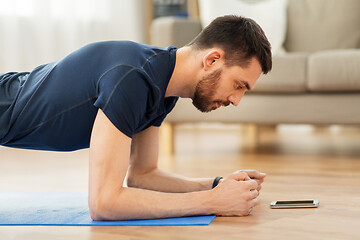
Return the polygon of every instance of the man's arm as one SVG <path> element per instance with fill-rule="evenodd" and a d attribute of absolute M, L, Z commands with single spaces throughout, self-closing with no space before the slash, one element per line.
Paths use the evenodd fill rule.
<path fill-rule="evenodd" d="M 89 204 L 91 217 L 95 220 L 109 220 L 142 219 L 214 214 L 240 216 L 247 215 L 256 204 L 258 194 L 256 181 L 249 179 L 246 173 L 232 174 L 222 182 L 219 186 L 212 190 L 186 193 L 167 193 L 128 187 L 123 187 L 123 183 L 129 163 L 131 143 L 131 139 L 122 133 L 112 124 L 101 110 L 99 110 L 95 121 L 91 138 L 90 150 L 89 183 Z"/>
<path fill-rule="evenodd" d="M 149 127 L 149 128 L 133 136 L 131 148 L 130 164 L 127 182 L 128 186 L 133 187 L 164 192 L 172 192 L 176 193 L 209 190 L 212 188 L 213 178 L 189 178 L 158 169 L 159 135 L 159 127 Z"/>
<path fill-rule="evenodd" d="M 164 192 L 178 192 L 176 193 L 211 190 L 214 178 L 188 178 L 183 176 L 160 170 L 158 167 L 159 137 L 159 127 L 151 127 L 133 136 L 131 148 L 130 164 L 127 182 L 128 186 L 133 187 Z M 266 175 L 255 170 L 239 170 L 234 173 L 245 172 L 252 179 L 256 180 L 259 186 L 256 190 L 260 191 L 263 180 Z"/>

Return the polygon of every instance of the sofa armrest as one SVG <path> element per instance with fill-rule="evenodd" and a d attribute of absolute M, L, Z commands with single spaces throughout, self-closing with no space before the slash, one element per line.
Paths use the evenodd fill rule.
<path fill-rule="evenodd" d="M 154 20 L 153 21 L 150 34 L 151 36 L 151 45 L 163 47 L 174 46 L 179 48 L 189 43 L 193 38 L 199 34 L 202 29 L 200 21 L 191 19 L 172 17 L 161 17 Z"/>

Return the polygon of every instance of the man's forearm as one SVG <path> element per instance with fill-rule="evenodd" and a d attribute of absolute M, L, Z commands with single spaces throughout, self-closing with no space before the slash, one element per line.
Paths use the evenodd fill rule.
<path fill-rule="evenodd" d="M 121 190 L 107 194 L 102 192 L 101 200 L 91 201 L 90 202 L 91 217 L 95 220 L 114 220 L 145 219 L 160 218 L 175 217 L 197 215 L 207 215 L 215 213 L 211 206 L 212 206 L 213 193 L 210 191 L 205 191 L 186 193 L 167 193 L 134 188 L 122 188 Z"/>
<path fill-rule="evenodd" d="M 136 188 L 127 188 L 123 187 L 117 188 L 112 184 L 102 185 L 102 188 L 98 189 L 90 188 L 89 202 L 91 217 L 95 220 L 111 220 L 142 219 L 176 217 L 196 215 L 208 215 L 213 214 L 227 216 L 247 216 L 258 202 L 257 198 L 259 194 L 257 190 L 258 186 L 256 180 L 250 179 L 246 172 L 238 172 L 230 175 L 215 188 L 210 190 L 184 193 L 168 193 Z"/>
<path fill-rule="evenodd" d="M 214 178 L 189 178 L 179 175 L 163 171 L 159 169 L 155 169 L 151 171 L 143 174 L 137 173 L 130 173 L 129 177 L 127 182 L 129 187 L 133 187 L 158 191 L 172 193 L 180 193 L 210 190 L 212 186 Z"/>

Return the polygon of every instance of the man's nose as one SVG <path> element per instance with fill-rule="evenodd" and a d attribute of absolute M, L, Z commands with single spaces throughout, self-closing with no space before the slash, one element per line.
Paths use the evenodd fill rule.
<path fill-rule="evenodd" d="M 235 106 L 238 106 L 243 95 L 243 93 L 239 94 L 239 93 L 231 95 L 230 95 L 228 99 L 229 102 Z"/>

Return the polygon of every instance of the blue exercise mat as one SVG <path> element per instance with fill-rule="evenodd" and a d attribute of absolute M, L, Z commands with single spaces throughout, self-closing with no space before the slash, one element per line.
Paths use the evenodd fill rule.
<path fill-rule="evenodd" d="M 141 220 L 119 221 L 93 221 L 90 217 L 87 198 L 87 193 L 62 193 L 54 192 L 42 193 L 8 192 L 2 192 L 0 195 L 0 225 L 41 225 L 96 226 L 176 226 L 199 225 L 208 225 L 214 220 L 215 216 L 199 216 L 161 219 Z"/>

